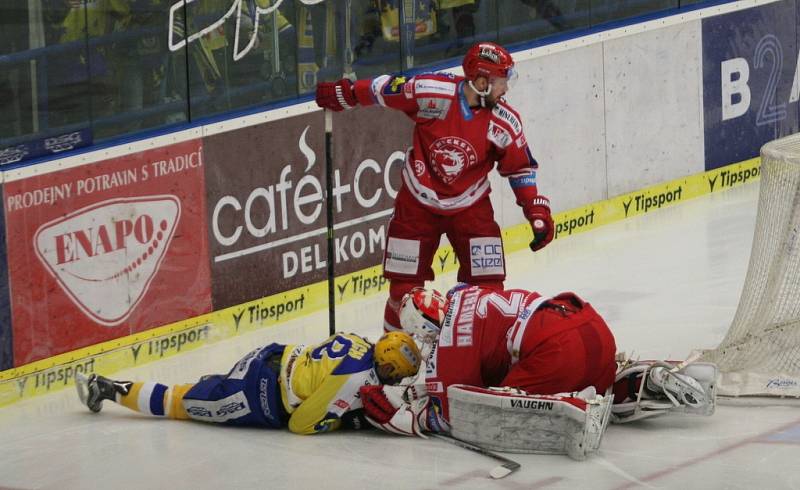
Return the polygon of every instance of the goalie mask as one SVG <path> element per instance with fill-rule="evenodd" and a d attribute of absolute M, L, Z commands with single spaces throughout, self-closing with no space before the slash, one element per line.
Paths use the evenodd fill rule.
<path fill-rule="evenodd" d="M 417 335 L 427 340 L 438 336 L 445 316 L 447 300 L 436 290 L 419 288 L 414 288 L 404 296 L 401 302 L 399 313 L 400 324 L 403 330 L 413 335 Z"/>
<path fill-rule="evenodd" d="M 411 336 L 403 332 L 394 331 L 384 334 L 375 345 L 374 352 L 375 368 L 382 383 L 387 384 L 393 384 L 398 382 L 402 379 L 416 374 L 420 366 L 422 357 L 419 349 Z"/>

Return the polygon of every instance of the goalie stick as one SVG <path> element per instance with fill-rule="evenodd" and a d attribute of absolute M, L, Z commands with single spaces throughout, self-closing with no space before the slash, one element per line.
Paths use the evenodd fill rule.
<path fill-rule="evenodd" d="M 521 468 L 521 465 L 517 462 L 499 455 L 496 453 L 477 445 L 466 442 L 447 435 L 432 433 L 430 436 L 447 442 L 456 446 L 476 452 L 480 454 L 504 463 L 494 468 L 490 471 L 489 476 L 494 479 L 501 479 Z"/>
<path fill-rule="evenodd" d="M 698 360 L 702 355 L 702 351 L 693 351 L 686 359 L 673 366 L 668 370 L 671 374 L 679 371 Z M 619 372 L 630 366 L 633 362 L 633 355 L 626 359 L 624 351 L 617 354 L 617 361 L 621 364 L 617 371 Z"/>

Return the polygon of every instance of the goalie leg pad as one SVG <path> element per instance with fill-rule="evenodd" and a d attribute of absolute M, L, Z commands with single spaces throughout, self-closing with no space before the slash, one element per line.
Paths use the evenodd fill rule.
<path fill-rule="evenodd" d="M 598 449 L 609 420 L 612 397 L 596 395 L 593 388 L 577 393 L 553 395 L 530 395 L 520 390 L 508 388 L 493 388 L 487 389 L 466 385 L 453 385 L 448 388 L 448 395 L 451 432 L 454 437 L 489 449 L 508 452 L 544 454 L 566 454 L 576 460 L 582 460 Z"/>

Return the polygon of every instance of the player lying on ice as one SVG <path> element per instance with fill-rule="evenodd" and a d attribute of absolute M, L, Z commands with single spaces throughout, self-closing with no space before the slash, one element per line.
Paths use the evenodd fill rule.
<path fill-rule="evenodd" d="M 269 428 L 287 428 L 297 434 L 311 434 L 335 430 L 343 426 L 353 428 L 371 427 L 364 421 L 359 388 L 365 385 L 392 384 L 417 373 L 422 357 L 413 339 L 404 332 L 393 332 L 382 336 L 374 346 L 364 338 L 353 334 L 337 334 L 316 345 L 285 345 L 274 343 L 254 350 L 245 356 L 225 375 L 205 375 L 197 383 L 168 386 L 154 382 L 117 381 L 93 374 L 88 377 L 81 375 L 75 381 L 80 400 L 92 411 L 100 412 L 104 400 L 110 400 L 142 413 L 175 419 L 188 419 L 232 425 L 262 426 Z"/>
<path fill-rule="evenodd" d="M 399 321 L 405 331 L 423 340 L 426 369 L 416 379 L 402 380 L 398 386 L 368 386 L 360 388 L 367 420 L 386 431 L 408 435 L 421 435 L 425 432 L 452 432 L 453 436 L 494 449 L 525 452 L 564 453 L 578 459 L 597 449 L 609 417 L 616 422 L 625 422 L 675 411 L 708 415 L 714 413 L 716 366 L 707 363 L 683 364 L 660 362 L 617 362 L 614 336 L 599 314 L 574 293 L 563 293 L 550 298 L 525 290 L 496 291 L 462 284 L 449 292 L 446 299 L 435 290 L 415 289 L 402 299 Z"/>

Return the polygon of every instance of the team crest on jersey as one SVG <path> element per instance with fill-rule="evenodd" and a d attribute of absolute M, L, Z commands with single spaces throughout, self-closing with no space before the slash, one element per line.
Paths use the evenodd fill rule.
<path fill-rule="evenodd" d="M 434 173 L 445 183 L 451 183 L 461 176 L 466 168 L 477 163 L 477 153 L 473 146 L 466 140 L 458 137 L 447 137 L 435 140 L 429 147 L 430 160 Z"/>
<path fill-rule="evenodd" d="M 413 166 L 414 172 L 417 177 L 421 177 L 425 172 L 425 163 L 419 160 L 415 160 Z"/>

